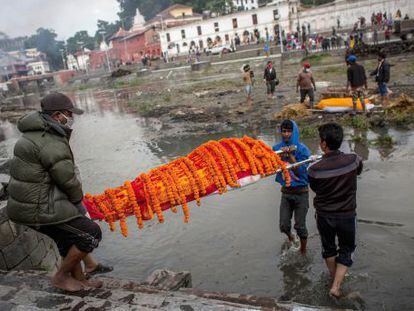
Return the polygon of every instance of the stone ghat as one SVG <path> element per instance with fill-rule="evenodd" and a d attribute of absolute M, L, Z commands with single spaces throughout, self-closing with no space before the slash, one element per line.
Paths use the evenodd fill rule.
<path fill-rule="evenodd" d="M 253 296 L 234 294 L 213 293 L 187 288 L 176 291 L 164 290 L 154 287 L 129 281 L 106 277 L 100 279 L 104 281 L 104 288 L 86 290 L 70 294 L 53 288 L 50 284 L 47 272 L 29 271 L 0 271 L 0 310 L 75 310 L 79 311 L 116 310 L 184 310 L 188 311 L 199 310 L 254 310 L 295 311 L 304 310 L 308 311 L 325 310 L 339 310 L 335 309 L 313 307 L 292 303 L 278 303 L 274 298 L 262 298 Z"/>

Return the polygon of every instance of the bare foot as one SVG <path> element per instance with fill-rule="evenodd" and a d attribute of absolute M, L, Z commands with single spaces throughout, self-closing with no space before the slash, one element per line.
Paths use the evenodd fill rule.
<path fill-rule="evenodd" d="M 84 279 L 86 280 L 79 281 L 81 282 L 83 286 L 87 287 L 100 288 L 103 286 L 103 281 L 96 279 L 88 279 L 90 280 Z"/>
<path fill-rule="evenodd" d="M 341 293 L 339 289 L 340 288 L 332 287 L 329 292 L 329 295 L 337 299 L 339 299 L 341 297 Z"/>
<path fill-rule="evenodd" d="M 76 292 L 81 290 L 85 288 L 84 287 L 83 284 L 79 281 L 75 279 L 70 276 L 63 274 L 56 274 L 52 277 L 51 281 L 52 285 L 57 288 L 67 291 L 72 292 Z"/>

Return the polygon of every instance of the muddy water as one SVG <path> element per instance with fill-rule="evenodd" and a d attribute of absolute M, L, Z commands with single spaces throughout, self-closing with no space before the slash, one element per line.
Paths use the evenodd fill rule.
<path fill-rule="evenodd" d="M 368 143 L 355 142 L 350 138 L 356 135 L 371 141 L 384 133 L 365 132 L 359 133 L 350 130 L 342 147 L 344 151 L 356 151 L 366 160 L 364 171 L 359 180 L 358 203 L 358 246 L 354 258 L 355 262 L 344 285 L 345 293 L 353 293 L 353 298 L 334 301 L 327 296 L 329 281 L 320 255 L 321 249 L 315 225 L 313 207 L 308 212 L 308 225 L 310 234 L 308 255 L 304 257 L 284 248 L 285 238 L 278 231 L 278 207 L 280 199 L 279 188 L 270 177 L 246 188 L 228 193 L 222 196 L 213 196 L 203 199 L 201 208 L 191 205 L 191 218 L 189 224 L 183 224 L 182 215 L 166 212 L 164 224 L 148 223 L 144 230 L 138 231 L 133 219 L 129 219 L 130 236 L 125 240 L 119 233 L 112 234 L 103 223 L 104 239 L 95 255 L 100 260 L 115 266 L 114 276 L 142 280 L 154 270 L 160 268 L 191 271 L 194 287 L 212 291 L 234 292 L 276 297 L 282 300 L 290 300 L 317 305 L 337 306 L 373 310 L 409 310 L 414 303 L 414 191 L 414 133 L 391 130 L 388 134 L 394 137 L 397 143 L 393 148 L 384 149 Z M 208 140 L 228 136 L 254 135 L 269 144 L 275 143 L 273 131 L 254 131 L 246 129 L 225 134 L 191 138 L 148 139 L 158 132 L 162 138 L 161 125 L 153 120 L 142 120 L 133 115 L 127 113 L 120 98 L 113 93 L 106 92 L 98 94 L 83 93 L 74 97 L 77 104 L 87 112 L 75 120 L 72 144 L 77 162 L 80 167 L 85 191 L 94 193 L 102 191 L 107 187 L 120 185 L 125 179 L 132 179 L 140 173 L 189 152 L 198 145 Z M 0 158 L 10 154 L 18 133 L 12 124 L 3 122 L 0 126 Z M 305 141 L 312 150 L 317 153 L 317 141 Z"/>

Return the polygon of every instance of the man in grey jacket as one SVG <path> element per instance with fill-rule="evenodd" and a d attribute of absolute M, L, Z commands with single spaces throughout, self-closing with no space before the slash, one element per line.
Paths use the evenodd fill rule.
<path fill-rule="evenodd" d="M 17 223 L 29 226 L 34 229 L 51 237 L 56 243 L 63 260 L 61 266 L 52 278 L 52 284 L 56 287 L 69 291 L 77 291 L 86 286 L 100 287 L 103 283 L 99 281 L 87 280 L 82 270 L 81 261 L 98 246 L 102 236 L 100 227 L 90 219 L 84 216 L 82 203 L 83 193 L 81 183 L 76 175 L 73 155 L 69 144 L 69 140 L 72 132 L 71 128 L 72 114 L 80 114 L 84 112 L 74 107 L 70 99 L 62 93 L 53 93 L 44 97 L 41 102 L 42 111 L 30 113 L 19 120 L 17 126 L 22 135 L 14 147 L 14 156 L 11 162 L 11 178 L 8 187 L 9 198 L 7 206 L 7 212 L 10 219 Z"/>

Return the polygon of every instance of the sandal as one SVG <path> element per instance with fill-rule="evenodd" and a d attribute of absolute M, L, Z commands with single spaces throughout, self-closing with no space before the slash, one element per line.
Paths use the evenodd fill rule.
<path fill-rule="evenodd" d="M 107 266 L 103 264 L 99 263 L 98 263 L 95 269 L 89 272 L 86 272 L 85 274 L 88 278 L 94 275 L 99 274 L 107 273 L 113 271 L 113 267 L 111 266 Z"/>

